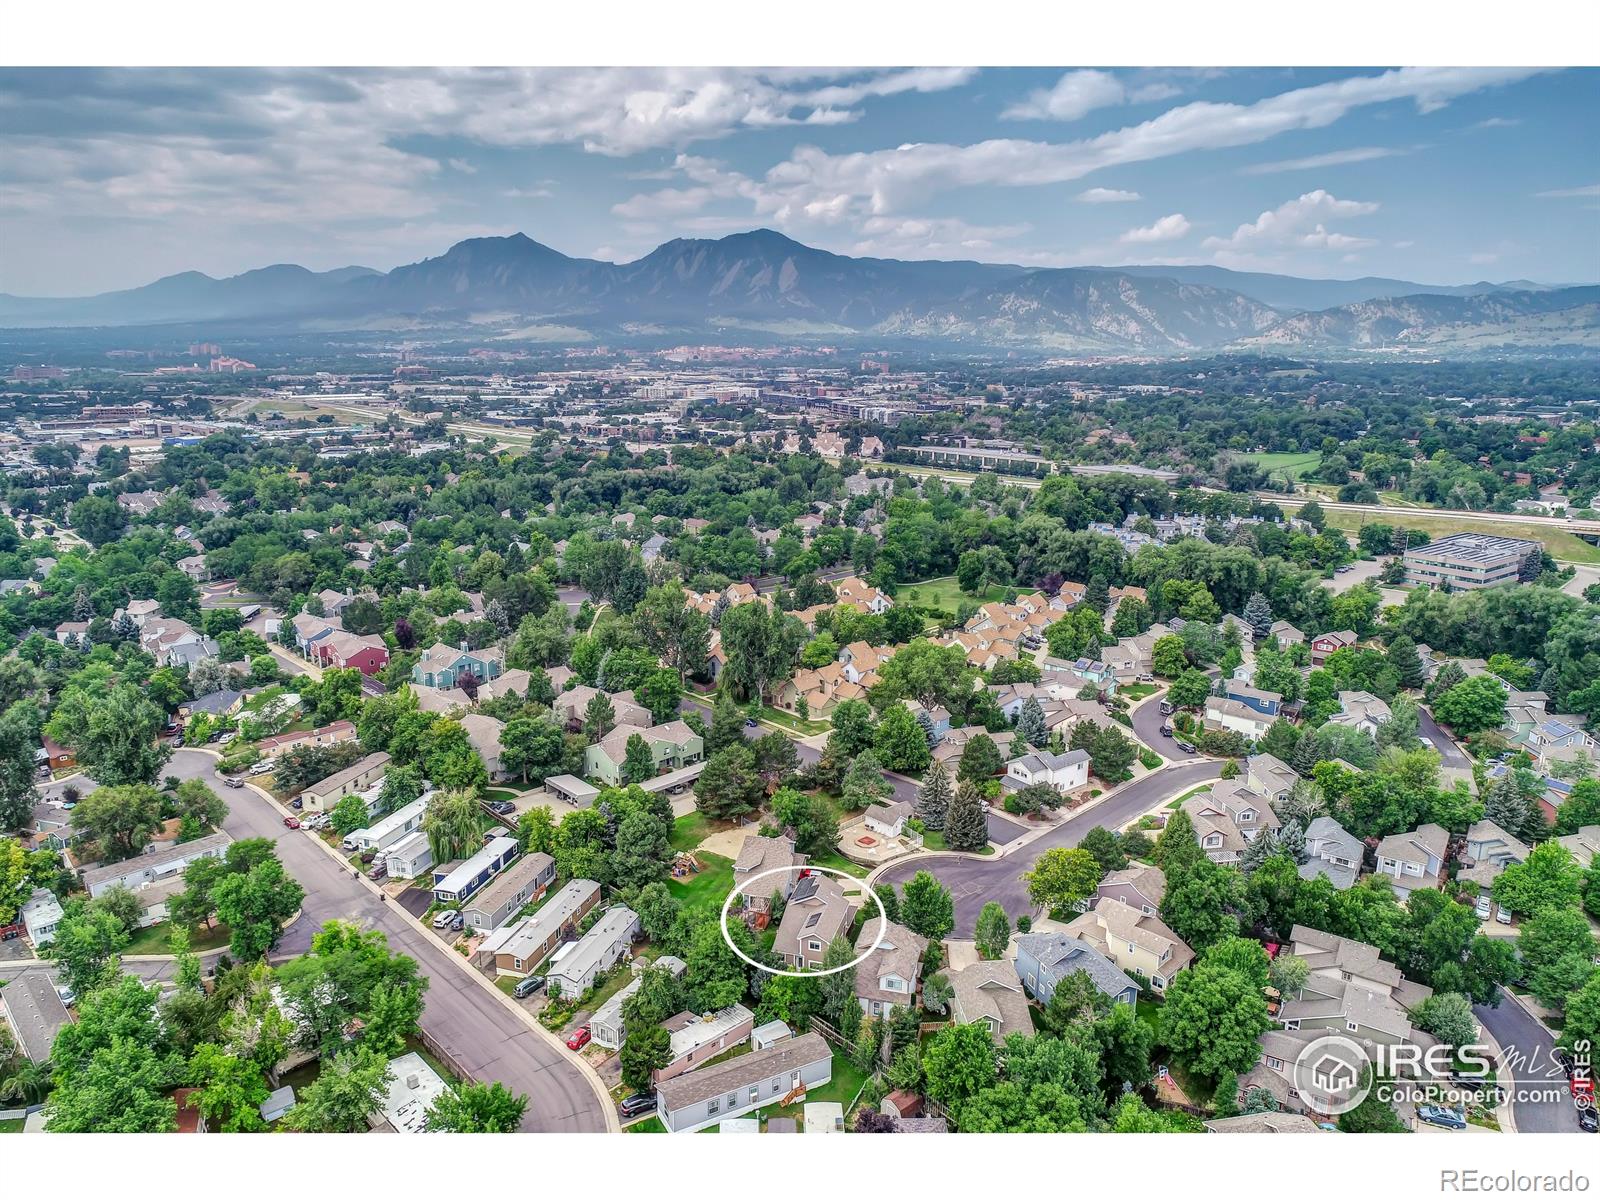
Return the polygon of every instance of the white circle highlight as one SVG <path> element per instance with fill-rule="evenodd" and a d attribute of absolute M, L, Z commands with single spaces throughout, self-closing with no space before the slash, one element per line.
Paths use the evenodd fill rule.
<path fill-rule="evenodd" d="M 871 946 L 849 962 L 827 970 L 787 970 L 772 968 L 750 957 L 732 939 L 728 923 L 732 903 L 735 897 L 750 893 L 736 886 L 725 899 L 720 913 L 719 926 L 725 942 L 742 961 L 749 965 L 774 976 L 803 978 L 819 978 L 853 969 L 881 946 L 887 931 L 887 915 L 881 898 L 874 889 L 864 881 L 840 869 L 817 866 L 801 867 L 779 867 L 766 870 L 750 877 L 745 883 L 745 890 L 757 880 L 774 875 L 785 875 L 797 871 L 807 871 L 835 875 L 864 889 L 878 907 L 879 926 L 878 933 Z"/>

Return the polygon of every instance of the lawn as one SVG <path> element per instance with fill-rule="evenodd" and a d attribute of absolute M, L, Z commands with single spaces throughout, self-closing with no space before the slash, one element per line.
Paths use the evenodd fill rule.
<path fill-rule="evenodd" d="M 962 603 L 974 603 L 979 604 L 1002 599 L 1006 590 L 998 585 L 991 585 L 978 595 L 972 595 L 961 590 L 955 576 L 947 576 L 902 586 L 897 591 L 896 600 L 910 603 L 922 608 L 938 610 L 953 616 Z"/>
<path fill-rule="evenodd" d="M 652 1115 L 642 1120 L 622 1127 L 624 1133 L 667 1133 L 666 1129 L 658 1116 Z"/>
<path fill-rule="evenodd" d="M 761 1109 L 759 1114 L 762 1118 L 785 1117 L 803 1121 L 804 1103 L 836 1102 L 845 1107 L 847 1117 L 851 1105 L 865 1082 L 867 1077 L 845 1056 L 835 1049 L 833 1056 L 831 1081 L 809 1090 L 802 1101 L 790 1106 Z"/>
<path fill-rule="evenodd" d="M 699 854 L 698 858 L 703 867 L 701 872 L 684 880 L 672 879 L 667 882 L 673 894 L 682 904 L 685 912 L 718 913 L 726 897 L 733 887 L 733 863 L 731 859 L 713 854 Z"/>
<path fill-rule="evenodd" d="M 1560 560 L 1589 564 L 1600 563 L 1600 548 L 1556 526 L 1496 520 L 1488 521 L 1444 515 L 1427 514 L 1423 511 L 1378 515 L 1342 510 L 1325 510 L 1327 525 L 1355 533 L 1365 524 L 1374 522 L 1423 531 L 1436 539 L 1451 533 L 1488 533 L 1542 542 L 1553 557 Z"/>
<path fill-rule="evenodd" d="M 1138 683 L 1118 689 L 1118 695 L 1132 702 L 1137 702 L 1159 691 L 1162 685 L 1147 683 Z"/>
<path fill-rule="evenodd" d="M 0 1134 L 11 1133 L 19 1133 L 23 1131 L 26 1119 L 24 1118 L 12 1118 L 10 1119 L 0 1120 Z"/>
<path fill-rule="evenodd" d="M 163 921 L 136 932 L 122 953 L 126 955 L 170 955 L 171 951 L 168 940 L 171 929 L 170 922 Z M 208 929 L 199 925 L 191 930 L 191 951 L 198 953 L 226 947 L 232 934 L 226 925 L 219 923 Z"/>
<path fill-rule="evenodd" d="M 1239 455 L 1242 459 L 1255 463 L 1272 475 L 1298 481 L 1315 470 L 1321 461 L 1321 455 L 1317 452 L 1265 452 Z"/>
<path fill-rule="evenodd" d="M 484 794 L 485 799 L 492 801 L 498 800 L 513 801 L 522 793 L 513 789 L 497 788 L 489 788 Z"/>
<path fill-rule="evenodd" d="M 675 819 L 669 840 L 673 851 L 691 851 L 708 837 L 730 827 L 730 823 L 714 821 L 696 810 Z"/>
<path fill-rule="evenodd" d="M 777 725 L 791 732 L 806 736 L 830 732 L 832 727 L 830 721 L 802 720 L 794 715 L 764 704 L 759 711 L 760 720 Z"/>
<path fill-rule="evenodd" d="M 854 862 L 836 851 L 823 855 L 815 855 L 811 857 L 811 865 L 839 870 L 856 877 L 863 878 L 870 873 L 870 868 Z"/>
<path fill-rule="evenodd" d="M 923 832 L 924 849 L 928 851 L 945 851 L 950 849 L 942 831 L 930 831 Z M 993 845 L 985 845 L 981 850 L 970 852 L 984 856 L 993 855 L 995 851 Z"/>
<path fill-rule="evenodd" d="M 1170 809 L 1176 809 L 1185 801 L 1194 796 L 1207 793 L 1211 790 L 1211 784 L 1203 784 L 1189 790 L 1173 800 L 1168 802 L 1166 807 Z"/>

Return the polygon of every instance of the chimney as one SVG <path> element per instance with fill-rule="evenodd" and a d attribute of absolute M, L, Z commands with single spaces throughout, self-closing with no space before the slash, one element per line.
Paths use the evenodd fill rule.
<path fill-rule="evenodd" d="M 469 648 L 467 640 L 464 640 L 459 643 L 460 652 L 467 653 Z"/>

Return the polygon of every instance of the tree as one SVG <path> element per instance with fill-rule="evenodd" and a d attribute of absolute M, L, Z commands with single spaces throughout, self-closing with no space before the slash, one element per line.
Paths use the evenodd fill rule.
<path fill-rule="evenodd" d="M 1168 679 L 1176 679 L 1190 668 L 1182 638 L 1174 634 L 1169 634 L 1158 638 L 1152 646 L 1152 672 L 1158 676 Z"/>
<path fill-rule="evenodd" d="M 81 997 L 116 978 L 118 970 L 118 955 L 128 943 L 129 935 L 122 923 L 113 913 L 73 900 L 67 905 L 54 937 L 45 949 L 44 954 L 57 963 L 64 983 Z"/>
<path fill-rule="evenodd" d="M 1211 682 L 1204 672 L 1193 669 L 1182 671 L 1174 680 L 1168 690 L 1168 701 L 1178 708 L 1198 708 L 1204 705 L 1206 699 L 1210 694 Z"/>
<path fill-rule="evenodd" d="M 126 513 L 114 499 L 101 493 L 91 493 L 75 503 L 69 511 L 68 517 L 71 528 L 97 548 L 118 540 L 127 524 Z"/>
<path fill-rule="evenodd" d="M 942 706 L 953 713 L 965 712 L 971 701 L 976 673 L 966 662 L 965 655 L 960 647 L 940 645 L 923 639 L 915 639 L 902 648 L 879 669 L 880 682 L 872 689 L 873 704 L 882 706 L 904 699 L 913 699 L 929 710 Z"/>
<path fill-rule="evenodd" d="M 1107 873 L 1125 868 L 1128 862 L 1128 857 L 1117 835 L 1101 826 L 1095 826 L 1085 833 L 1078 846 L 1092 855 L 1103 873 Z"/>
<path fill-rule="evenodd" d="M 71 1072 L 58 1070 L 58 1085 L 46 1108 L 46 1130 L 52 1132 L 144 1133 L 176 1130 L 176 1104 L 166 1092 L 172 1087 L 172 1063 L 153 1049 L 129 1037 L 117 1036 L 106 1046 L 96 1051 L 84 1066 Z"/>
<path fill-rule="evenodd" d="M 1198 953 L 1238 933 L 1238 920 L 1232 910 L 1240 905 L 1242 898 L 1241 878 L 1237 872 L 1202 858 L 1190 866 L 1177 872 L 1167 868 L 1167 889 L 1161 905 L 1161 915 L 1168 925 Z"/>
<path fill-rule="evenodd" d="M 661 880 L 666 873 L 671 854 L 669 826 L 652 813 L 641 809 L 628 813 L 619 824 L 616 837 L 616 845 L 611 857 L 611 882 L 614 887 L 641 887 Z"/>
<path fill-rule="evenodd" d="M 949 774 L 942 761 L 934 761 L 925 774 L 923 785 L 919 790 L 915 807 L 917 816 L 929 831 L 943 831 L 952 797 Z"/>
<path fill-rule="evenodd" d="M 1370 1067 L 1363 1067 L 1361 1084 L 1365 1091 L 1362 1101 L 1354 1108 L 1340 1115 L 1337 1120 L 1339 1131 L 1350 1133 L 1407 1133 L 1407 1127 L 1401 1122 L 1391 1106 L 1383 1099 L 1378 1088 L 1373 1086 L 1373 1073 Z"/>
<path fill-rule="evenodd" d="M 1083 901 L 1095 893 L 1103 874 L 1100 864 L 1089 851 L 1080 847 L 1071 849 L 1057 847 L 1044 852 L 1035 863 L 1034 868 L 1023 875 L 1030 898 L 1035 905 L 1049 913 L 1063 913 L 1073 911 Z"/>
<path fill-rule="evenodd" d="M 1099 1052 L 1098 1056 L 1103 1070 L 1105 1092 L 1108 1097 L 1118 1094 L 1125 1088 L 1139 1089 L 1147 1085 L 1153 1074 L 1150 1057 L 1155 1037 L 1155 1029 L 1139 1017 L 1134 1005 L 1114 1004 L 1108 1013 L 1094 1022 L 1090 1029 Z"/>
<path fill-rule="evenodd" d="M 687 675 L 701 673 L 709 652 L 710 620 L 707 615 L 689 606 L 682 587 L 673 583 L 665 583 L 648 590 L 632 614 L 633 623 L 645 645 L 677 675 L 680 688 Z"/>
<path fill-rule="evenodd" d="M 1472 1012 L 1470 999 L 1458 993 L 1444 992 L 1430 996 L 1411 1012 L 1412 1023 L 1453 1049 L 1477 1042 L 1478 1026 Z"/>
<path fill-rule="evenodd" d="M 284 1119 L 284 1126 L 291 1130 L 306 1132 L 353 1133 L 367 1131 L 370 1117 L 382 1110 L 392 1072 L 386 1060 L 372 1051 L 358 1047 L 353 1050 L 340 1052 L 331 1062 L 325 1063 L 316 1079 L 299 1092 L 297 1102 Z"/>
<path fill-rule="evenodd" d="M 756 740 L 751 747 L 757 770 L 768 789 L 775 789 L 781 781 L 797 772 L 800 765 L 798 753 L 794 741 L 781 732 L 772 732 Z"/>
<path fill-rule="evenodd" d="M 653 719 L 659 724 L 677 718 L 684 690 L 680 678 L 670 668 L 651 672 L 635 689 L 635 699 L 650 710 Z"/>
<path fill-rule="evenodd" d="M 1250 595 L 1242 614 L 1246 623 L 1251 629 L 1256 640 L 1264 639 L 1269 633 L 1274 620 L 1272 608 L 1266 597 L 1261 592 L 1255 592 Z"/>
<path fill-rule="evenodd" d="M 939 1103 L 947 1106 L 960 1104 L 992 1085 L 996 1076 L 996 1052 L 988 1027 L 981 1022 L 949 1025 L 928 1040 L 922 1051 L 922 1064 L 927 1083 L 927 1096 Z"/>
<path fill-rule="evenodd" d="M 567 748 L 562 728 L 549 718 L 515 717 L 506 723 L 500 734 L 502 768 L 520 775 L 524 783 L 541 781 L 550 775 L 562 773 L 566 767 Z"/>
<path fill-rule="evenodd" d="M 1584 1043 L 1591 1049 L 1600 1042 L 1600 972 L 1596 972 L 1576 991 L 1567 998 L 1565 1005 L 1565 1021 L 1559 1041 L 1560 1045 L 1570 1053 Z"/>
<path fill-rule="evenodd" d="M 1459 734 L 1468 735 L 1497 728 L 1504 723 L 1508 694 L 1505 685 L 1493 676 L 1480 675 L 1466 679 L 1452 687 L 1433 701 L 1433 716 Z"/>
<path fill-rule="evenodd" d="M 729 691 L 719 695 L 714 707 L 711 726 L 704 739 L 704 750 L 708 758 L 730 747 L 742 746 L 745 742 L 744 731 L 744 714 Z"/>
<path fill-rule="evenodd" d="M 954 929 L 954 907 L 952 895 L 932 874 L 920 869 L 903 887 L 900 907 L 901 923 L 914 932 L 932 941 L 942 941 Z"/>
<path fill-rule="evenodd" d="M 996 744 L 988 735 L 980 733 L 971 738 L 964 746 L 957 771 L 957 779 L 963 782 L 984 783 L 1000 773 L 1004 768 L 1004 762 Z"/>
<path fill-rule="evenodd" d="M 426 1128 L 431 1132 L 482 1133 L 512 1133 L 520 1128 L 528 1102 L 527 1097 L 512 1092 L 501 1083 L 472 1083 L 452 1085 L 436 1099 L 425 1115 Z"/>
<path fill-rule="evenodd" d="M 161 824 L 162 804 L 160 794 L 145 783 L 100 787 L 80 799 L 70 816 L 74 830 L 97 845 L 103 862 L 114 863 L 142 853 Z"/>
<path fill-rule="evenodd" d="M 667 1066 L 672 1060 L 670 1035 L 660 1024 L 631 1022 L 627 1026 L 627 1035 L 620 1052 L 622 1081 L 637 1093 L 651 1090 L 655 1072 Z"/>
<path fill-rule="evenodd" d="M 761 801 L 764 789 L 752 752 L 744 744 L 740 743 L 718 751 L 707 760 L 696 785 L 697 807 L 711 819 L 725 821 L 735 820 L 755 810 Z"/>
<path fill-rule="evenodd" d="M 1558 809 L 1555 833 L 1562 835 L 1574 834 L 1587 825 L 1600 825 L 1600 779 L 1588 778 L 1574 783 L 1568 796 Z"/>
<path fill-rule="evenodd" d="M 77 688 L 69 689 L 47 725 L 47 732 L 57 741 L 72 748 L 87 773 L 102 785 L 148 784 L 155 780 L 172 749 L 155 740 L 165 721 L 165 713 L 133 684 L 120 684 L 99 697 L 92 697 Z"/>
<path fill-rule="evenodd" d="M 947 1013 L 954 995 L 954 987 L 943 973 L 937 973 L 924 980 L 923 1004 L 928 1011 L 938 1014 Z"/>
<path fill-rule="evenodd" d="M 932 759 L 927 735 L 904 704 L 893 704 L 884 714 L 878 726 L 874 741 L 875 751 L 885 767 L 891 770 L 914 773 L 924 770 Z"/>
<path fill-rule="evenodd" d="M 977 786 L 972 781 L 965 781 L 958 787 L 945 821 L 945 842 L 951 850 L 974 852 L 982 850 L 988 843 L 987 815 Z"/>
<path fill-rule="evenodd" d="M 330 823 L 337 834 L 343 837 L 367 826 L 369 819 L 365 800 L 358 794 L 350 794 L 340 799 L 330 814 Z"/>
<path fill-rule="evenodd" d="M 1160 1020 L 1160 1041 L 1183 1059 L 1194 1072 L 1214 1080 L 1227 1070 L 1237 1074 L 1248 1071 L 1260 1056 L 1259 1036 L 1274 1025 L 1259 986 L 1239 972 L 1204 962 L 1177 975 L 1168 986 Z"/>
<path fill-rule="evenodd" d="M 1389 641 L 1385 656 L 1387 664 L 1393 668 L 1402 687 L 1410 689 L 1422 688 L 1426 682 L 1426 675 L 1415 642 L 1403 633 L 1397 633 Z"/>
<path fill-rule="evenodd" d="M 300 884 L 288 876 L 280 862 L 273 856 L 251 866 L 248 870 L 231 873 L 218 881 L 212 891 L 218 917 L 231 928 L 230 950 L 236 960 L 247 962 L 263 957 L 278 945 L 284 923 L 299 910 L 305 894 Z"/>
<path fill-rule="evenodd" d="M 1115 726 L 1096 726 L 1087 748 L 1091 761 L 1091 769 L 1096 777 L 1109 784 L 1121 783 L 1131 776 L 1131 764 L 1136 760 L 1138 746 Z"/>
<path fill-rule="evenodd" d="M 615 723 L 615 712 L 609 696 L 604 691 L 597 691 L 587 703 L 583 719 L 583 731 L 592 743 L 598 741 L 608 733 Z"/>
<path fill-rule="evenodd" d="M 1573 909 L 1546 908 L 1523 923 L 1517 942 L 1524 977 L 1540 1003 L 1553 1008 L 1560 1008 L 1567 994 L 1579 988 L 1593 971 L 1596 943 L 1583 914 Z"/>
<path fill-rule="evenodd" d="M 258 1132 L 267 1129 L 267 1122 L 260 1116 L 259 1107 L 268 1097 L 269 1089 L 261 1067 L 253 1059 L 237 1057 L 218 1044 L 208 1042 L 198 1046 L 189 1063 L 189 1082 L 200 1089 L 197 1102 L 208 1128 L 223 1132 Z"/>
<path fill-rule="evenodd" d="M 893 787 L 883 774 L 883 766 L 874 750 L 867 750 L 857 755 L 851 763 L 841 782 L 840 791 L 847 807 L 853 809 L 866 808 L 877 802 L 888 802 L 894 791 Z"/>
<path fill-rule="evenodd" d="M 829 742 L 836 742 L 840 756 L 847 760 L 873 747 L 875 736 L 875 730 L 871 707 L 862 700 L 844 700 L 835 706 L 832 716 L 832 732 Z"/>
<path fill-rule="evenodd" d="M 725 663 L 720 684 L 738 698 L 748 700 L 765 698 L 772 685 L 790 674 L 804 634 L 804 628 L 798 620 L 763 603 L 753 601 L 735 606 L 724 613 L 720 624 L 721 640 Z"/>
<path fill-rule="evenodd" d="M 480 805 L 473 791 L 452 790 L 436 794 L 430 799 L 424 813 L 421 829 L 427 837 L 435 864 L 467 857 L 481 845 Z"/>
<path fill-rule="evenodd" d="M 1309 965 L 1304 958 L 1285 952 L 1281 952 L 1270 964 L 1268 975 L 1269 985 L 1277 991 L 1282 998 L 1286 999 L 1298 995 L 1309 977 Z"/>
<path fill-rule="evenodd" d="M 839 822 L 832 803 L 825 797 L 785 788 L 780 790 L 772 797 L 771 808 L 776 818 L 783 826 L 794 831 L 796 849 L 801 853 L 815 857 L 825 856 L 837 849 L 839 834 Z"/>
<path fill-rule="evenodd" d="M 655 766 L 652 748 L 642 734 L 633 733 L 627 739 L 621 772 L 624 782 L 631 784 L 642 784 L 655 775 Z"/>
<path fill-rule="evenodd" d="M 987 960 L 997 960 L 1004 956 L 1010 937 L 1010 921 L 1003 907 L 996 902 L 990 901 L 983 906 L 976 921 L 975 936 L 977 949 L 981 958 Z"/>
<path fill-rule="evenodd" d="M 1569 851 L 1558 842 L 1550 841 L 1535 847 L 1524 862 L 1508 865 L 1493 882 L 1492 894 L 1496 903 L 1520 915 L 1535 916 L 1550 909 L 1577 909 L 1583 885 L 1582 870 Z"/>
<path fill-rule="evenodd" d="M 199 779 L 182 781 L 172 793 L 178 817 L 191 821 L 201 829 L 216 828 L 225 820 L 228 810 L 226 803 L 207 785 Z"/>
<path fill-rule="evenodd" d="M 1018 715 L 1016 730 L 1018 736 L 1035 748 L 1044 747 L 1050 739 L 1043 709 L 1036 697 L 1030 696 L 1024 703 Z"/>

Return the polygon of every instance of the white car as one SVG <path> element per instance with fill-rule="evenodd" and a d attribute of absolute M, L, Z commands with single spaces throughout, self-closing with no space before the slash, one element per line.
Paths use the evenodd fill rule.
<path fill-rule="evenodd" d="M 252 776 L 258 776 L 270 773 L 274 768 L 272 762 L 260 762 L 249 768 L 248 774 Z"/>
<path fill-rule="evenodd" d="M 1478 920 L 1483 921 L 1489 920 L 1492 914 L 1492 905 L 1489 896 L 1480 896 L 1476 903 L 1475 910 L 1475 914 Z"/>
<path fill-rule="evenodd" d="M 1510 925 L 1512 921 L 1511 913 L 1502 905 L 1496 905 L 1495 919 L 1497 923 L 1505 925 Z"/>
<path fill-rule="evenodd" d="M 453 924 L 459 914 L 457 910 L 447 909 L 435 915 L 432 921 L 433 929 L 443 929 Z"/>

